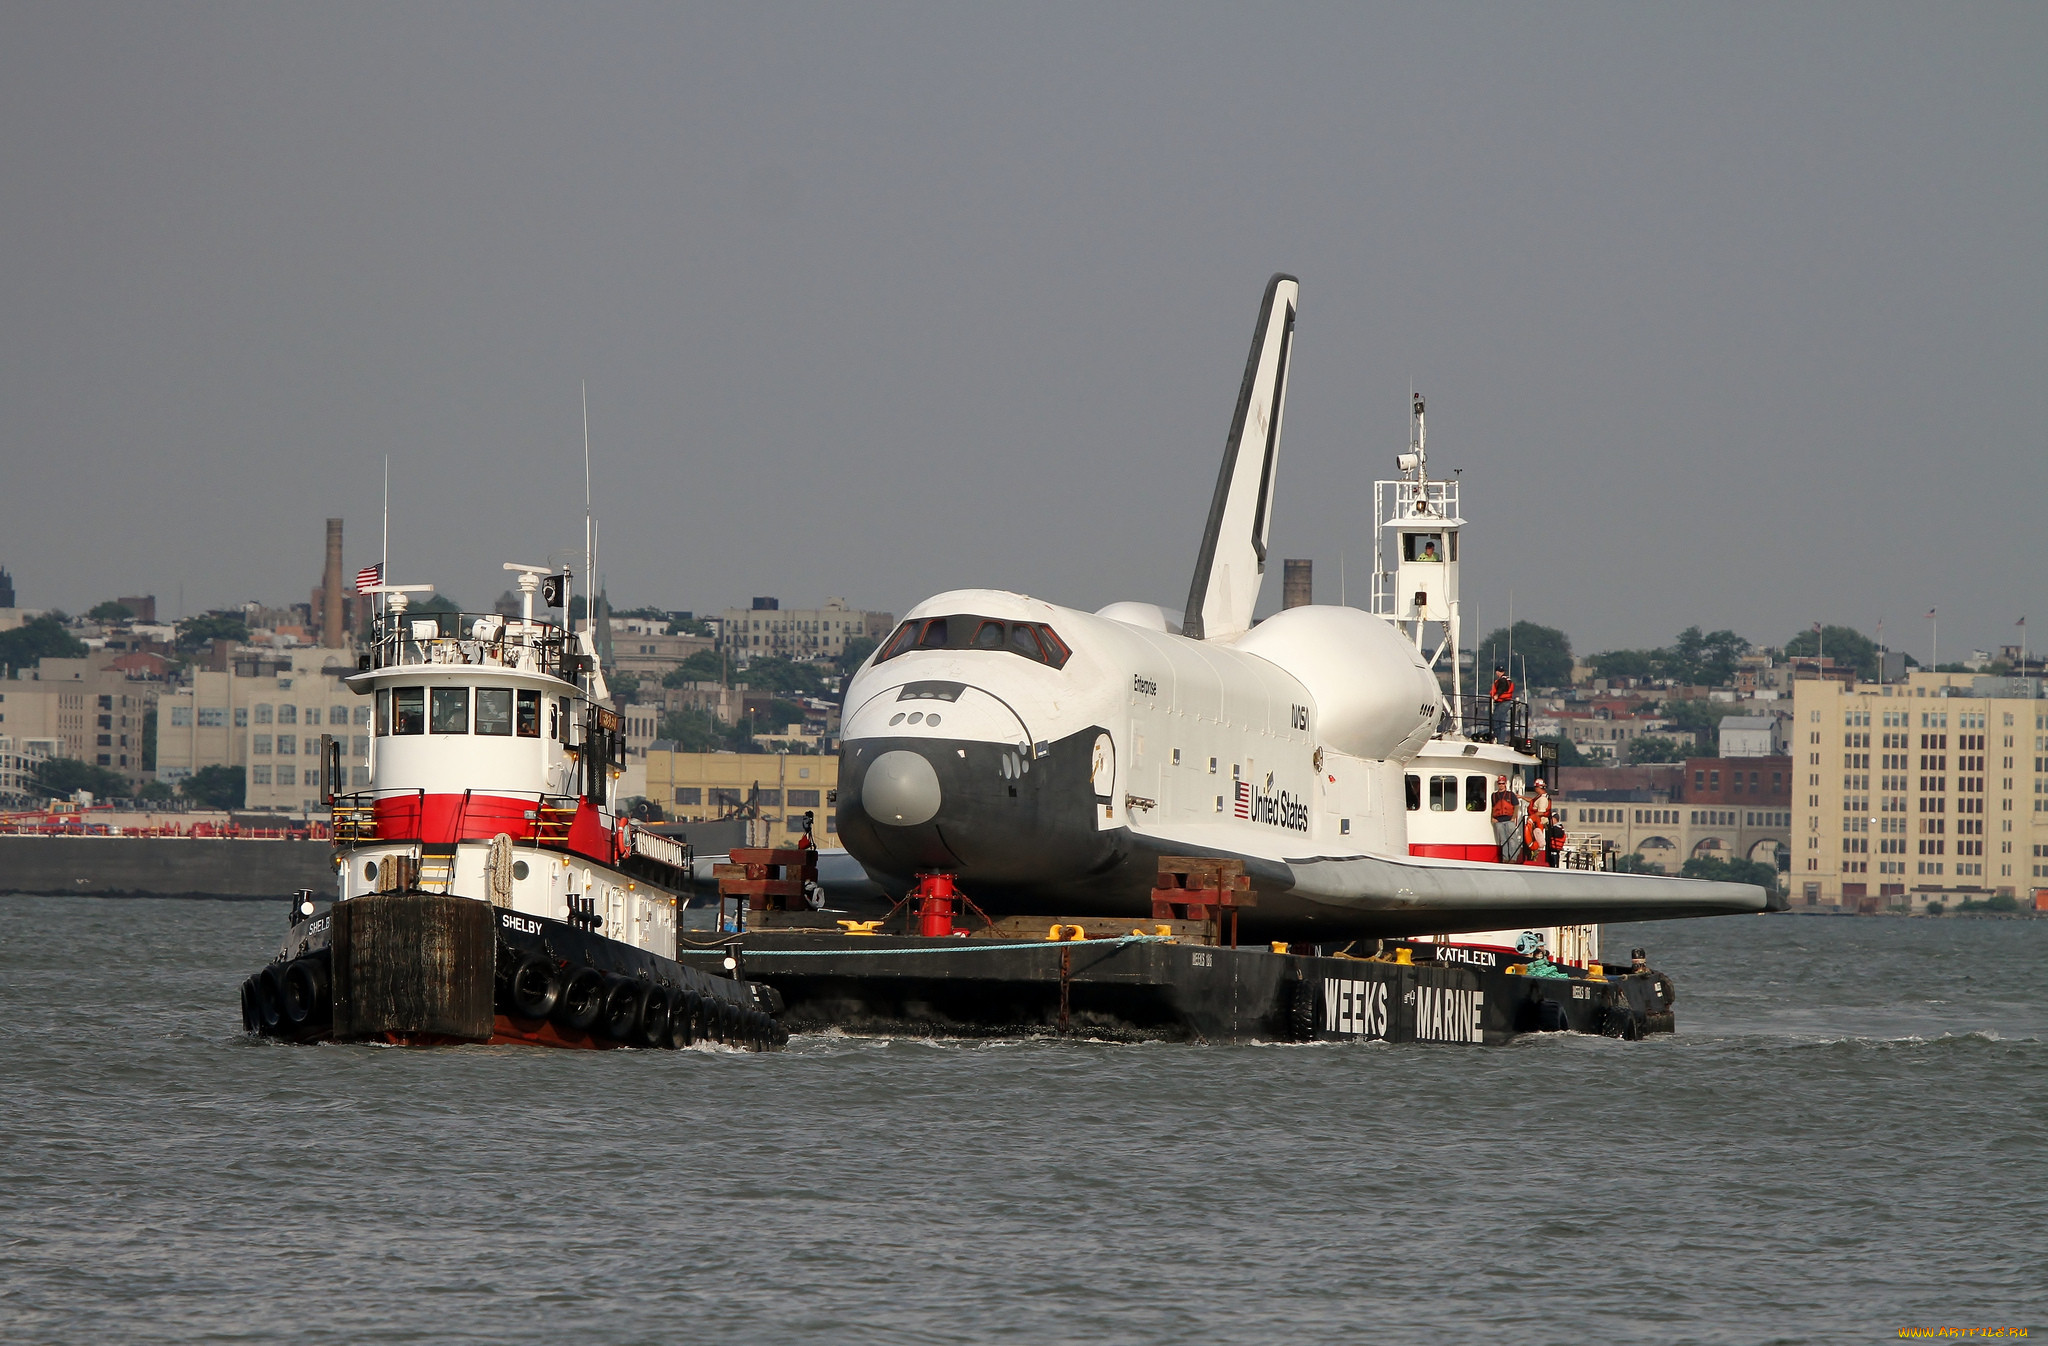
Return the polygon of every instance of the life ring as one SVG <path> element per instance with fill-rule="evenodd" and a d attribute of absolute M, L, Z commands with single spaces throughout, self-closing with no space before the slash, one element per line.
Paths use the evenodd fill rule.
<path fill-rule="evenodd" d="M 514 968 L 507 982 L 507 1004 L 514 1016 L 543 1021 L 551 1015 L 562 997 L 563 981 L 551 958 L 534 953 L 522 959 Z"/>
<path fill-rule="evenodd" d="M 626 1041 L 633 1037 L 639 1023 L 647 988 L 637 981 L 615 974 L 605 977 L 599 1021 L 606 1035 L 618 1041 Z"/>
<path fill-rule="evenodd" d="M 640 1013 L 637 1036 L 640 1045 L 651 1048 L 662 1047 L 665 1042 L 673 1009 L 670 993 L 661 987 L 652 987 L 647 991 Z"/>
<path fill-rule="evenodd" d="M 313 958 L 300 958 L 287 965 L 280 979 L 280 1008 L 285 1020 L 295 1029 L 317 1026 L 327 1021 L 331 1010 L 331 995 L 326 967 L 320 960 Z"/>
<path fill-rule="evenodd" d="M 586 967 L 567 974 L 552 1016 L 556 1023 L 573 1030 L 588 1031 L 596 1024 L 603 1009 L 604 978 L 594 969 Z"/>
<path fill-rule="evenodd" d="M 262 1032 L 277 1032 L 283 1023 L 281 972 L 277 965 L 271 964 L 258 973 L 255 978 L 256 1005 Z"/>

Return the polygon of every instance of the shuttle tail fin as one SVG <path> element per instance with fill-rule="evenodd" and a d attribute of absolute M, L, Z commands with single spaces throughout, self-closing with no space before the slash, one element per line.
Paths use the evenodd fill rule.
<path fill-rule="evenodd" d="M 1249 629 L 1265 569 L 1276 465 L 1299 288 L 1296 277 L 1275 273 L 1266 288 L 1192 582 L 1182 632 L 1195 639 L 1232 639 Z"/>

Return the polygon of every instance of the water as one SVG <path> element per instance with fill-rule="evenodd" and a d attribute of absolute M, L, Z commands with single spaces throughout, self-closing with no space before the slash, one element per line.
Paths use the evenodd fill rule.
<path fill-rule="evenodd" d="M 800 1039 L 783 1055 L 283 1047 L 242 1038 L 235 991 L 282 927 L 282 905 L 0 897 L 0 1338 L 11 1341 L 1113 1341 L 1869 1342 L 1917 1326 L 2042 1325 L 2048 1220 L 2048 921 L 1739 919 L 1611 928 L 1610 946 L 1644 943 L 1678 982 L 1681 1036 L 1642 1044 L 1557 1036 L 1494 1049 L 1368 1045 L 1201 1047 Z"/>

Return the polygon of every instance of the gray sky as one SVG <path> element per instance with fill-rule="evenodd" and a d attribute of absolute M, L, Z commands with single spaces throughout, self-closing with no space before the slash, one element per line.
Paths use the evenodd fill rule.
<path fill-rule="evenodd" d="M 1295 272 L 1304 292 L 1273 536 L 1279 555 L 1315 558 L 1320 599 L 1370 566 L 1370 485 L 1404 443 L 1409 379 L 1430 397 L 1434 464 L 1466 469 L 1469 603 L 1486 628 L 1515 613 L 1566 628 L 1580 650 L 1663 642 L 1692 621 L 1776 644 L 1816 619 L 1872 628 L 1924 657 L 1932 605 L 1949 655 L 2009 638 L 2025 613 L 2048 645 L 2048 284 L 2048 10 L 2038 5 L 1232 7 L 854 6 L 113 5 L 66 2 L 0 8 L 0 554 L 26 605 L 80 608 L 116 592 L 155 591 L 166 608 L 303 600 L 319 573 L 324 516 L 347 517 L 350 569 L 375 558 L 381 459 L 392 456 L 394 569 L 482 606 L 505 586 L 499 563 L 581 548 L 580 379 L 589 379 L 602 569 L 616 602 L 713 609 L 761 594 L 901 609 L 936 589 L 986 583 L 1089 608 L 1120 597 L 1182 602 L 1264 279 Z"/>

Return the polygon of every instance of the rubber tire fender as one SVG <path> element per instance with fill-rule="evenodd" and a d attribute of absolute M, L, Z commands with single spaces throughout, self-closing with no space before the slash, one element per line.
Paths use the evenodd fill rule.
<path fill-rule="evenodd" d="M 252 1034 L 259 1032 L 260 1022 L 256 1006 L 256 992 L 253 977 L 246 978 L 241 988 L 241 1008 L 245 1031 Z"/>
<path fill-rule="evenodd" d="M 504 1003 L 510 1014 L 530 1020 L 545 1020 L 553 1013 L 562 996 L 564 980 L 551 958 L 531 953 L 516 964 L 506 982 Z"/>
<path fill-rule="evenodd" d="M 600 1028 L 605 1035 L 617 1041 L 626 1042 L 635 1038 L 648 988 L 636 980 L 616 974 L 606 975 L 601 999 Z"/>
<path fill-rule="evenodd" d="M 637 1045 L 659 1049 L 665 1045 L 673 1012 L 673 999 L 669 991 L 659 986 L 649 987 L 642 1004 L 635 1039 Z"/>
<path fill-rule="evenodd" d="M 279 978 L 280 1010 L 287 1023 L 295 1029 L 317 1026 L 330 1020 L 332 1006 L 330 985 L 326 967 L 316 958 L 300 958 L 287 965 Z"/>
<path fill-rule="evenodd" d="M 1662 972 L 1652 970 L 1651 974 L 1652 990 L 1659 1000 L 1664 1010 L 1668 1012 L 1675 1004 L 1675 986 L 1670 978 Z"/>
<path fill-rule="evenodd" d="M 604 1008 L 602 975 L 592 968 L 585 967 L 566 974 L 552 1017 L 559 1026 L 578 1031 L 589 1031 L 595 1026 Z"/>
<path fill-rule="evenodd" d="M 1535 1032 L 1546 1033 L 1571 1031 L 1566 1006 L 1561 1002 L 1544 997 L 1537 1000 L 1535 1007 Z"/>
<path fill-rule="evenodd" d="M 696 1039 L 698 1016 L 701 1012 L 701 999 L 693 992 L 683 991 L 675 994 L 671 1002 L 667 1044 L 672 1049 L 680 1050 L 690 1048 Z"/>
<path fill-rule="evenodd" d="M 280 969 L 275 963 L 261 970 L 254 978 L 257 1008 L 261 1032 L 278 1033 L 284 1027 L 283 1009 L 283 992 Z"/>

